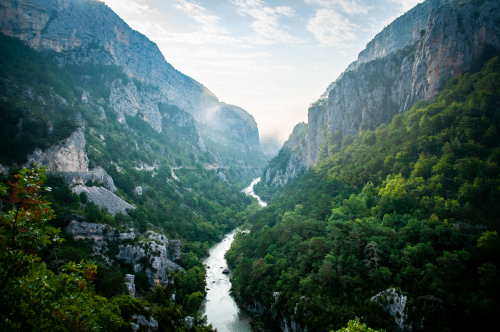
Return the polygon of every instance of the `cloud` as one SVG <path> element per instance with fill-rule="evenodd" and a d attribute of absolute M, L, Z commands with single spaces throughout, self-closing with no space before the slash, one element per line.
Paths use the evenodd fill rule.
<path fill-rule="evenodd" d="M 350 15 L 355 14 L 361 14 L 361 13 L 365 14 L 374 7 L 366 5 L 363 1 L 355 0 L 305 0 L 305 2 L 309 4 L 314 4 L 312 3 L 318 4 L 323 7 L 330 8 L 334 8 L 342 11 Z"/>
<path fill-rule="evenodd" d="M 286 31 L 287 27 L 279 23 L 279 19 L 282 17 L 292 17 L 296 15 L 296 12 L 291 8 L 287 6 L 281 6 L 273 8 L 265 6 L 264 2 L 260 0 L 231 0 L 229 1 L 238 7 L 238 13 L 243 16 L 247 16 L 252 18 L 255 20 L 250 25 L 257 35 L 252 37 L 246 37 L 245 39 L 250 43 L 266 45 L 278 42 L 289 43 L 300 43 L 305 42 L 300 38 L 293 36 Z"/>
<path fill-rule="evenodd" d="M 177 9 L 185 13 L 197 22 L 201 24 L 200 29 L 205 32 L 210 33 L 218 33 L 229 34 L 226 30 L 217 26 L 217 23 L 221 17 L 208 13 L 207 9 L 197 4 L 193 3 L 183 0 L 177 0 L 172 6 Z"/>
<path fill-rule="evenodd" d="M 401 9 L 405 12 L 409 10 L 415 6 L 419 3 L 423 2 L 423 0 L 386 0 L 393 3 L 399 4 Z"/>
<path fill-rule="evenodd" d="M 240 72 L 245 71 L 250 71 L 255 72 L 261 70 L 265 72 L 269 70 L 267 65 L 271 65 L 274 56 L 266 52 L 250 52 L 238 53 L 224 52 L 211 48 L 201 46 L 196 48 L 188 47 L 177 47 L 169 45 L 160 46 L 160 49 L 167 59 L 175 59 L 175 63 L 189 72 L 198 72 L 202 70 L 207 73 L 218 74 L 226 72 L 234 73 L 235 69 Z"/>
<path fill-rule="evenodd" d="M 307 30 L 313 33 L 318 40 L 325 46 L 348 46 L 343 42 L 356 39 L 356 31 L 359 26 L 351 22 L 335 10 L 327 8 L 323 8 L 316 11 L 316 16 L 310 19 L 307 25 Z"/>

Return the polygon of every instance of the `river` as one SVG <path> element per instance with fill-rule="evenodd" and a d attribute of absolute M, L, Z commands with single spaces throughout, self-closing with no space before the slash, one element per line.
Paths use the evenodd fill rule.
<path fill-rule="evenodd" d="M 207 271 L 206 283 L 208 289 L 206 298 L 201 308 L 203 315 L 207 315 L 207 322 L 220 332 L 251 332 L 249 315 L 239 308 L 230 292 L 231 287 L 230 278 L 230 274 L 222 274 L 223 270 L 227 268 L 227 264 L 224 258 L 225 253 L 230 247 L 237 230 L 235 230 L 225 236 L 222 241 L 210 249 L 209 257 L 205 259 L 204 263 L 208 266 Z M 242 191 L 257 198 L 261 206 L 265 207 L 267 204 L 260 199 L 253 191 L 253 187 L 261 178 L 255 178 L 249 186 Z"/>

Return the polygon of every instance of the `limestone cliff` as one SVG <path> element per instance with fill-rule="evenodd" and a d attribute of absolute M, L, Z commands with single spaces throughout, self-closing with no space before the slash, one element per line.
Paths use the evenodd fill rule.
<path fill-rule="evenodd" d="M 33 163 L 45 166 L 49 172 L 88 172 L 88 160 L 85 148 L 85 137 L 81 128 L 76 131 L 68 138 L 44 151 L 37 149 L 32 155 L 28 156 L 28 163 L 24 166 L 28 166 Z"/>
<path fill-rule="evenodd" d="M 85 193 L 89 200 L 101 208 L 106 208 L 108 212 L 114 215 L 119 212 L 126 214 L 126 209 L 134 209 L 135 207 L 131 205 L 107 189 L 100 187 L 89 187 L 81 185 L 77 185 L 72 189 L 74 193 L 78 194 Z"/>
<path fill-rule="evenodd" d="M 168 271 L 173 271 L 182 268 L 172 261 L 180 258 L 180 246 L 181 244 L 179 240 L 170 240 L 165 236 L 152 231 L 149 231 L 144 234 L 137 234 L 133 228 L 123 232 L 107 225 L 73 221 L 66 227 L 66 233 L 76 239 L 93 240 L 93 256 L 109 264 L 114 263 L 110 256 L 108 245 L 110 241 L 118 241 L 118 251 L 116 254 L 116 259 L 123 259 L 134 267 L 134 272 L 144 271 L 148 277 L 149 281 L 152 286 L 168 283 Z M 133 245 L 129 244 L 125 245 L 119 244 L 124 240 L 134 240 L 138 235 L 142 238 Z M 135 290 L 131 283 L 128 288 Z M 143 266 L 145 262 L 147 266 Z"/>
<path fill-rule="evenodd" d="M 128 263 L 134 266 L 135 273 L 144 269 L 151 285 L 163 285 L 168 283 L 168 271 L 174 271 L 182 268 L 171 260 L 180 259 L 180 253 L 179 249 L 180 241 L 170 241 L 165 236 L 149 231 L 145 235 L 145 239 L 136 245 L 123 245 L 119 246 L 119 253 L 116 258 L 123 259 Z M 141 258 L 146 258 L 147 266 L 143 266 L 140 262 L 145 261 Z"/>
<path fill-rule="evenodd" d="M 0 0 L 0 31 L 6 35 L 19 38 L 38 51 L 53 53 L 61 65 L 90 63 L 116 65 L 122 68 L 127 75 L 145 86 L 140 90 L 134 82 L 111 81 L 111 94 L 108 102 L 118 114 L 117 120 L 124 125 L 126 121 L 125 116 L 139 116 L 146 121 L 159 133 L 162 129 L 161 115 L 157 108 L 159 102 L 175 105 L 193 115 L 202 137 L 216 143 L 211 147 L 228 159 L 242 160 L 232 155 L 233 151 L 237 153 L 251 153 L 253 157 L 244 161 L 259 172 L 266 160 L 260 148 L 259 135 L 256 123 L 252 116 L 242 109 L 219 102 L 216 96 L 200 83 L 176 70 L 166 61 L 155 43 L 131 28 L 101 1 L 93 0 Z M 85 92 L 81 99 L 87 101 Z"/>
<path fill-rule="evenodd" d="M 376 36 L 359 55 L 357 60 L 329 87 L 321 99 L 311 105 L 309 109 L 307 128 L 298 142 L 293 134 L 288 142 L 284 144 L 283 149 L 288 154 L 286 162 L 281 159 L 279 169 L 271 162 L 265 171 L 265 186 L 271 187 L 286 184 L 289 178 L 297 175 L 314 165 L 321 159 L 335 153 L 342 143 L 342 138 L 348 135 L 354 135 L 361 130 L 374 128 L 391 120 L 394 115 L 409 110 L 418 100 L 431 100 L 441 91 L 447 80 L 471 70 L 490 53 L 500 51 L 500 2 L 492 0 L 480 1 L 465 1 L 427 0 L 397 19 Z"/>
<path fill-rule="evenodd" d="M 148 122 L 156 131 L 161 132 L 162 128 L 161 114 L 158 109 L 158 102 L 165 101 L 160 92 L 152 90 L 147 90 L 139 91 L 133 82 L 128 82 L 125 86 L 120 79 L 111 83 L 111 91 L 109 99 L 109 104 L 118 114 L 117 121 L 122 124 L 126 123 L 125 115 L 133 117 L 139 115 L 144 120 Z"/>

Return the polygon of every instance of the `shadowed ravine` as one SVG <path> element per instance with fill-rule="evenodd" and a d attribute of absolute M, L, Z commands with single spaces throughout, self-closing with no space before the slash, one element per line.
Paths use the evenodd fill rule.
<path fill-rule="evenodd" d="M 234 236 L 237 230 L 235 230 L 225 236 L 221 242 L 213 247 L 210 251 L 210 255 L 204 262 L 208 267 L 206 281 L 208 290 L 206 300 L 202 305 L 201 310 L 207 317 L 208 323 L 213 325 L 219 332 L 247 332 L 251 331 L 250 324 L 250 317 L 238 307 L 233 297 L 230 293 L 231 286 L 230 279 L 230 274 L 222 274 L 223 270 L 227 268 L 227 264 L 224 258 L 224 254 L 230 247 L 234 239 Z M 262 206 L 268 205 L 261 200 L 253 191 L 253 187 L 261 178 L 255 178 L 249 186 L 243 190 L 247 194 L 256 197 Z"/>

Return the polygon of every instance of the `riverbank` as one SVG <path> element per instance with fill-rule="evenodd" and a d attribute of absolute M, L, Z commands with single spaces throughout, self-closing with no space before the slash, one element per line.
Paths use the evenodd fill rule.
<path fill-rule="evenodd" d="M 204 262 L 207 267 L 207 275 L 206 279 L 207 287 L 207 295 L 201 309 L 203 314 L 207 316 L 207 322 L 220 332 L 251 332 L 249 315 L 239 308 L 230 292 L 231 288 L 230 274 L 223 274 L 223 270 L 227 268 L 227 264 L 223 256 L 230 247 L 235 235 L 238 230 L 235 230 L 224 237 L 224 239 L 210 250 L 210 255 Z"/>
<path fill-rule="evenodd" d="M 250 316 L 238 307 L 231 292 L 231 284 L 230 280 L 231 274 L 224 274 L 223 271 L 228 268 L 224 255 L 230 248 L 238 228 L 225 236 L 221 242 L 211 248 L 209 252 L 209 257 L 204 260 L 207 270 L 206 282 L 207 286 L 207 296 L 201 307 L 202 314 L 207 316 L 207 322 L 220 332 L 251 332 L 250 322 L 251 320 Z M 249 186 L 242 191 L 256 198 L 261 206 L 265 207 L 267 203 L 261 200 L 253 191 L 253 187 L 261 178 L 255 178 Z"/>

